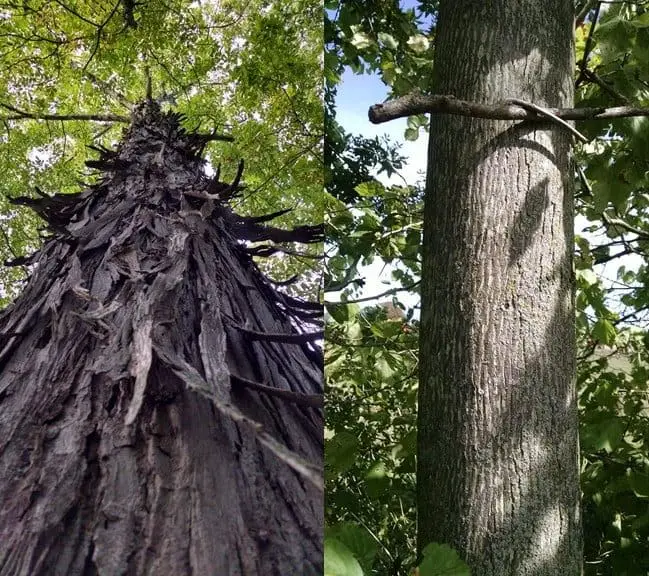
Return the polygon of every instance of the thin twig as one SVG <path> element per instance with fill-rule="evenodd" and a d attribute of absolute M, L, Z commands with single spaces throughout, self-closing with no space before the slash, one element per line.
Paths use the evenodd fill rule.
<path fill-rule="evenodd" d="M 291 390 L 280 389 L 253 381 L 234 374 L 230 374 L 231 384 L 239 385 L 271 396 L 282 398 L 299 405 L 317 408 L 322 408 L 324 404 L 323 394 L 313 394 L 296 392 Z"/>
<path fill-rule="evenodd" d="M 630 224 L 620 219 L 616 218 L 612 218 L 604 212 L 602 214 L 602 218 L 605 224 L 609 226 L 616 226 L 620 228 L 624 229 L 635 234 L 640 238 L 645 239 L 649 239 L 649 232 L 643 230 L 633 226 Z"/>
<path fill-rule="evenodd" d="M 110 114 L 69 114 L 65 115 L 51 114 L 44 114 L 27 112 L 14 107 L 8 104 L 0 102 L 0 107 L 15 113 L 17 116 L 11 116 L 1 117 L 2 119 L 7 120 L 32 119 L 39 120 L 59 120 L 63 121 L 74 120 L 86 120 L 102 122 L 114 122 L 131 123 L 128 117 Z"/>
<path fill-rule="evenodd" d="M 588 139 L 567 122 L 557 116 L 547 109 L 526 101 L 515 98 L 507 99 L 507 102 L 517 105 L 546 117 L 565 128 L 583 142 L 588 142 Z"/>
<path fill-rule="evenodd" d="M 329 301 L 325 301 L 325 304 L 341 304 L 356 303 L 374 300 L 382 297 L 388 295 L 393 295 L 399 292 L 404 291 L 408 291 L 418 286 L 422 282 L 418 281 L 409 285 L 399 288 L 393 288 L 380 293 L 373 296 L 365 297 L 354 299 L 348 299 L 344 301 L 336 302 Z"/>
<path fill-rule="evenodd" d="M 584 75 L 587 79 L 595 83 L 611 95 L 622 103 L 627 106 L 631 104 L 631 101 L 625 96 L 616 90 L 611 86 L 604 81 L 601 77 L 594 72 L 589 70 L 585 70 Z"/>
<path fill-rule="evenodd" d="M 599 3 L 598 0 L 588 0 L 580 11 L 576 17 L 576 26 L 580 26 L 583 22 L 588 14 L 593 8 L 597 4 Z"/>
<path fill-rule="evenodd" d="M 80 14 L 72 8 L 59 0 L 53 0 L 65 10 L 78 18 L 84 22 L 99 29 L 100 25 L 89 19 L 88 19 Z"/>

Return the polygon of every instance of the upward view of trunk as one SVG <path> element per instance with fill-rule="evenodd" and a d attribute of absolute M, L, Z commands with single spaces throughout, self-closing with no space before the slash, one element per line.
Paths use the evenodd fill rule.
<path fill-rule="evenodd" d="M 418 439 L 418 536 L 420 549 L 430 542 L 447 543 L 459 551 L 477 576 L 576 575 L 581 573 L 581 536 L 579 503 L 577 406 L 574 380 L 575 350 L 572 269 L 573 211 L 570 132 L 554 124 L 533 124 L 436 115 L 431 120 L 425 215 Z M 573 1 L 499 0 L 484 3 L 471 0 L 442 0 L 436 30 L 434 92 L 480 103 L 497 103 L 515 97 L 546 107 L 573 107 Z"/>
<path fill-rule="evenodd" d="M 314 340 L 320 337 L 321 306 L 292 298 L 275 289 L 255 265 L 250 254 L 273 252 L 245 242 L 322 242 L 322 226 L 305 226 L 290 232 L 261 223 L 271 218 L 238 217 L 225 202 L 241 187 L 205 177 L 200 153 L 210 137 L 185 133 L 176 114 L 164 114 L 150 101 L 137 108 L 132 125 L 116 152 L 103 149 L 93 165 L 105 172 L 101 182 L 80 194 L 16 199 L 33 207 L 46 219 L 53 234 L 33 260 L 35 270 L 21 297 L 0 316 L 0 572 L 3 576 L 72 575 L 321 575 L 323 528 L 322 460 L 323 455 L 322 354 Z"/>

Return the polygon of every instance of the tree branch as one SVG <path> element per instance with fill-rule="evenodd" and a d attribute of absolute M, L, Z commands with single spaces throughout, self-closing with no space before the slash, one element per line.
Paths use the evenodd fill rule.
<path fill-rule="evenodd" d="M 370 301 L 389 295 L 393 295 L 401 291 L 409 291 L 418 286 L 422 281 L 417 281 L 413 283 L 399 288 L 392 288 L 380 293 L 373 296 L 364 297 L 353 299 L 347 299 L 343 301 L 335 302 L 329 301 L 325 301 L 325 304 L 334 304 L 332 305 L 340 304 L 357 303 Z"/>
<path fill-rule="evenodd" d="M 5 120 L 33 119 L 38 120 L 56 120 L 60 121 L 75 120 L 87 120 L 101 122 L 117 122 L 130 123 L 130 118 L 111 114 L 69 114 L 65 115 L 49 114 L 32 113 L 21 110 L 5 103 L 0 102 L 0 107 L 15 113 L 15 116 L 1 117 Z"/>
<path fill-rule="evenodd" d="M 324 404 L 323 394 L 314 394 L 300 393 L 288 390 L 281 389 L 273 387 L 250 380 L 234 374 L 230 374 L 231 383 L 237 385 L 245 387 L 268 395 L 286 399 L 291 402 L 301 405 L 316 408 L 322 408 Z"/>
<path fill-rule="evenodd" d="M 586 74 L 588 61 L 593 45 L 593 34 L 598 22 L 599 15 L 601 7 L 601 2 L 597 2 L 595 8 L 595 13 L 591 21 L 591 25 L 586 42 L 582 59 L 579 64 L 579 74 L 574 87 L 578 87 L 584 79 Z M 590 11 L 590 6 L 588 10 L 583 16 L 584 19 Z M 588 4 L 594 4 L 594 2 L 590 2 Z"/>
<path fill-rule="evenodd" d="M 307 333 L 293 333 L 289 334 L 281 333 L 277 333 L 259 332 L 231 322 L 230 325 L 234 328 L 248 336 L 250 340 L 261 340 L 269 342 L 278 342 L 296 344 L 301 344 L 325 338 L 324 337 L 324 331 L 319 331 Z"/>
<path fill-rule="evenodd" d="M 66 11 L 72 14 L 84 22 L 99 29 L 100 25 L 91 20 L 86 18 L 69 6 L 65 4 L 59 0 L 54 0 L 56 4 L 60 6 Z"/>
<path fill-rule="evenodd" d="M 645 231 L 634 226 L 618 218 L 612 218 L 605 212 L 602 213 L 602 218 L 604 222 L 607 226 L 616 226 L 623 229 L 636 234 L 640 238 L 645 239 L 649 239 L 649 232 Z"/>
<path fill-rule="evenodd" d="M 584 21 L 589 12 L 594 8 L 596 4 L 601 4 L 596 0 L 588 0 L 584 5 L 576 16 L 575 23 L 576 27 L 581 25 Z"/>
<path fill-rule="evenodd" d="M 631 104 L 631 101 L 625 96 L 616 90 L 608 84 L 599 76 L 594 72 L 589 70 L 585 70 L 584 77 L 588 80 L 595 83 L 608 93 L 617 99 L 618 101 L 627 106 Z"/>
<path fill-rule="evenodd" d="M 371 122 L 377 124 L 387 122 L 395 119 L 424 113 L 437 114 L 443 113 L 471 117 L 499 120 L 511 120 L 546 121 L 548 120 L 534 111 L 512 103 L 484 104 L 465 101 L 456 98 L 450 95 L 426 95 L 418 93 L 413 93 L 400 98 L 371 106 L 368 115 Z M 595 108 L 544 108 L 545 111 L 563 120 L 575 120 L 606 119 L 639 116 L 649 116 L 649 107 L 620 106 L 608 108 L 601 107 Z"/>

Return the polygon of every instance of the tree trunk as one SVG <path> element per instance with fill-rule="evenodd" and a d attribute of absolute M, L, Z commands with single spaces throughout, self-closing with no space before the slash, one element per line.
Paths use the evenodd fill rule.
<path fill-rule="evenodd" d="M 106 172 L 102 181 L 81 194 L 16 200 L 33 206 L 47 221 L 54 234 L 35 258 L 36 269 L 22 295 L 0 318 L 0 575 L 256 575 L 321 574 L 322 565 L 323 495 L 321 481 L 323 435 L 321 351 L 295 327 L 320 322 L 321 306 L 292 299 L 273 289 L 252 261 L 248 240 L 321 242 L 321 227 L 304 227 L 293 233 L 262 225 L 259 219 L 237 217 L 223 201 L 242 188 L 206 178 L 200 154 L 209 137 L 183 132 L 176 114 L 162 114 L 154 103 L 137 108 L 133 124 L 116 153 L 104 149 L 99 160 L 88 163 Z"/>
<path fill-rule="evenodd" d="M 573 218 L 571 134 L 555 124 L 531 124 L 440 115 L 431 119 L 425 215 L 418 440 L 418 537 L 420 549 L 430 542 L 449 543 L 464 557 L 476 575 L 575 575 L 581 572 L 581 546 L 578 429 L 574 375 L 575 353 L 572 264 Z M 436 31 L 434 92 L 490 105 L 512 97 L 551 107 L 573 107 L 573 2 L 564 0 L 496 0 L 486 3 L 469 0 L 442 1 Z"/>

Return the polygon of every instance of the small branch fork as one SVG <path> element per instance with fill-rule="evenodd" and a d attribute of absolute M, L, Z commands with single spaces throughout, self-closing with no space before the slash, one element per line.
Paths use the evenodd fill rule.
<path fill-rule="evenodd" d="M 649 107 L 622 106 L 609 108 L 571 108 L 567 109 L 545 108 L 516 98 L 512 98 L 497 104 L 474 103 L 458 99 L 451 95 L 426 95 L 419 93 L 413 93 L 400 98 L 371 106 L 368 115 L 371 122 L 378 125 L 395 119 L 424 113 L 437 114 L 441 113 L 498 120 L 552 121 L 571 131 L 579 140 L 586 141 L 588 140 L 565 121 L 573 120 L 606 119 L 639 116 L 649 116 Z"/>

